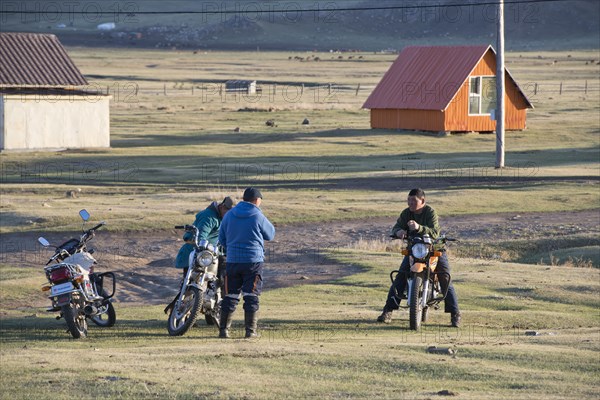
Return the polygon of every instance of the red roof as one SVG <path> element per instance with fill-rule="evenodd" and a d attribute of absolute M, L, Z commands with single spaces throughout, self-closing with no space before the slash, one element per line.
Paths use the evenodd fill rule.
<path fill-rule="evenodd" d="M 478 46 L 410 46 L 403 50 L 364 104 L 362 108 L 373 109 L 409 109 L 432 110 L 445 110 L 468 77 L 484 56 L 488 50 L 494 51 L 492 47 L 488 45 Z M 530 102 L 519 88 L 521 93 L 530 107 Z M 514 81 L 507 69 L 506 71 L 510 78 Z"/>
<path fill-rule="evenodd" d="M 19 33 L 0 33 L 0 87 L 8 88 L 27 87 L 57 87 L 61 88 L 73 86 L 87 85 L 87 81 L 72 61 L 55 35 L 49 34 Z"/>

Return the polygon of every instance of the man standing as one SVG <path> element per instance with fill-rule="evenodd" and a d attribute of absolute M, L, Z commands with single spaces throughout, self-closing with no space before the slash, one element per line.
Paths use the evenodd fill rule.
<path fill-rule="evenodd" d="M 219 232 L 219 241 L 226 251 L 227 260 L 226 264 L 225 295 L 221 305 L 220 338 L 229 338 L 229 331 L 232 321 L 232 317 L 241 296 L 243 296 L 244 300 L 246 338 L 257 337 L 257 312 L 259 308 L 259 297 L 262 287 L 262 272 L 264 260 L 264 240 L 272 240 L 275 235 L 274 225 L 264 216 L 259 208 L 262 202 L 262 195 L 258 189 L 250 187 L 244 191 L 243 200 L 226 215 L 222 222 Z"/>
<path fill-rule="evenodd" d="M 433 208 L 425 204 L 425 192 L 417 187 L 409 192 L 407 202 L 409 207 L 403 210 L 392 230 L 391 235 L 401 239 L 408 235 L 428 235 L 435 240 L 440 234 L 440 228 L 437 214 Z M 437 270 L 442 292 L 447 293 L 445 300 L 445 312 L 451 314 L 451 323 L 452 327 L 459 327 L 461 316 L 458 306 L 457 296 L 453 286 L 449 279 L 450 267 L 445 251 L 438 261 Z M 403 260 L 398 273 L 389 291 L 387 300 L 382 313 L 377 319 L 378 322 L 390 323 L 392 319 L 392 311 L 399 309 L 400 299 L 395 295 L 402 296 L 406 287 L 407 277 L 410 273 L 409 256 L 405 256 Z"/>

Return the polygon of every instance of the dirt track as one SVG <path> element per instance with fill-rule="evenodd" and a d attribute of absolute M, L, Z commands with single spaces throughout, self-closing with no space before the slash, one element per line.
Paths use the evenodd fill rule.
<path fill-rule="evenodd" d="M 391 227 L 395 222 L 395 218 L 373 218 L 366 220 L 352 220 L 337 222 L 313 224 L 297 224 L 277 227 L 276 240 L 266 245 L 265 289 L 308 283 L 323 282 L 356 272 L 356 268 L 334 263 L 322 255 L 322 249 L 346 247 L 362 238 L 368 240 L 385 239 Z M 96 251 L 94 255 L 99 262 L 98 271 L 112 270 L 117 273 L 118 285 L 117 301 L 142 304 L 163 304 L 175 294 L 181 273 L 173 267 L 173 260 L 181 244 L 181 232 L 167 230 L 163 231 L 113 234 L 107 231 L 99 233 L 92 243 Z M 441 218 L 443 230 L 450 236 L 466 240 L 494 240 L 518 237 L 553 235 L 578 232 L 584 229 L 591 233 L 600 233 L 600 213 L 596 211 L 592 213 L 575 211 L 557 213 L 497 214 Z M 32 269 L 32 274 L 39 274 L 42 282 L 42 266 L 49 256 L 48 251 L 37 244 L 38 233 L 1 235 L 0 262 Z M 48 234 L 47 238 L 53 243 L 67 239 L 67 234 Z M 41 297 L 39 306 L 46 305 Z"/>

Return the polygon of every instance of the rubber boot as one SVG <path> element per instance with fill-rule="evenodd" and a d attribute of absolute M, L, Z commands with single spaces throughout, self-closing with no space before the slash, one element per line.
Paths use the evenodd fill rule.
<path fill-rule="evenodd" d="M 386 307 L 384 307 L 381 315 L 377 318 L 377 322 L 385 323 L 389 323 L 388 324 L 392 322 L 392 314 L 393 310 L 389 309 Z"/>
<path fill-rule="evenodd" d="M 257 312 L 253 312 L 245 311 L 245 327 L 246 331 L 245 338 L 254 338 L 258 337 L 257 330 L 257 325 L 258 319 Z"/>
<path fill-rule="evenodd" d="M 231 327 L 232 323 L 233 313 L 226 312 L 222 310 L 221 313 L 219 327 L 220 325 L 219 332 L 219 338 L 230 338 L 229 331 Z"/>

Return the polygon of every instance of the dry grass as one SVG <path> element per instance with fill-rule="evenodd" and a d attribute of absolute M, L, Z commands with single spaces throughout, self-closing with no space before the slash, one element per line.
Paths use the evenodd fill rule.
<path fill-rule="evenodd" d="M 234 322 L 234 341 L 217 340 L 215 329 L 202 324 L 183 338 L 168 338 L 162 307 L 128 307 L 122 303 L 117 303 L 118 323 L 113 329 L 91 328 L 89 339 L 72 341 L 64 331 L 63 324 L 37 309 L 5 310 L 0 327 L 1 382 L 0 393 L 16 398 L 44 397 L 50 389 L 56 398 L 104 396 L 125 398 L 156 397 L 174 399 L 209 398 L 235 398 L 258 399 L 293 398 L 430 398 L 445 389 L 464 399 L 508 398 L 591 399 L 599 395 L 597 354 L 600 348 L 597 332 L 598 320 L 598 270 L 577 270 L 566 268 L 453 259 L 453 276 L 463 312 L 463 327 L 458 331 L 448 327 L 448 314 L 435 311 L 421 333 L 407 331 L 408 320 L 405 312 L 397 312 L 391 325 L 374 323 L 383 303 L 389 282 L 388 273 L 400 262 L 397 254 L 345 249 L 328 255 L 351 268 L 361 267 L 362 272 L 327 284 L 307 285 L 267 291 L 263 294 L 259 327 L 263 337 L 255 341 L 237 340 L 241 335 L 242 313 L 237 311 Z M 428 354 L 425 349 L 432 345 L 456 349 L 456 356 Z M 526 336 L 525 331 L 537 331 L 539 336 Z M 235 385 L 230 375 L 222 371 L 235 371 Z M 38 290 L 28 284 L 22 290 Z M 8 283 L 0 281 L 1 289 Z"/>

